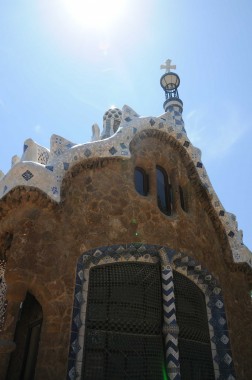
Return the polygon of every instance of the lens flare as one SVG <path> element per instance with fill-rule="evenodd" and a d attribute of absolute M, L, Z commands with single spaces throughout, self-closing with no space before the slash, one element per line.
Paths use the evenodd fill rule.
<path fill-rule="evenodd" d="M 169 377 L 167 376 L 165 364 L 164 362 L 162 366 L 163 380 L 169 380 Z"/>
<path fill-rule="evenodd" d="M 74 23 L 81 27 L 88 28 L 96 29 L 110 28 L 112 24 L 118 21 L 123 15 L 125 8 L 126 1 L 124 0 L 64 0 L 65 9 L 68 14 L 72 19 Z"/>

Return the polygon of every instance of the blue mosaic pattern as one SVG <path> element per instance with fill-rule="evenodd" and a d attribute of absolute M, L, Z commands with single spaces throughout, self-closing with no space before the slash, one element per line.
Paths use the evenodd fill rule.
<path fill-rule="evenodd" d="M 182 111 L 183 111 L 181 106 L 176 105 L 172 104 L 174 105 L 170 105 L 167 107 L 167 111 L 169 112 L 176 127 L 180 127 L 182 132 L 185 133 L 186 133 L 184 126 L 184 122 L 182 116 Z"/>
<path fill-rule="evenodd" d="M 55 195 L 58 194 L 58 188 L 54 186 L 51 188 L 53 194 Z"/>
<path fill-rule="evenodd" d="M 86 299 L 83 295 L 83 290 L 86 283 L 86 290 L 88 281 L 84 273 L 89 271 L 90 266 L 120 261 L 137 260 L 149 262 L 154 262 L 161 259 L 161 255 L 165 255 L 173 270 L 168 268 L 162 267 L 162 283 L 164 318 L 168 325 L 167 332 L 164 326 L 166 355 L 169 377 L 174 380 L 180 380 L 179 365 L 179 355 L 177 343 L 178 331 L 176 323 L 175 301 L 174 296 L 172 270 L 178 271 L 190 279 L 199 286 L 205 294 L 207 302 L 206 304 L 207 310 L 213 359 L 215 372 L 215 378 L 221 380 L 235 380 L 235 375 L 230 344 L 226 317 L 222 292 L 216 279 L 204 268 L 197 261 L 182 253 L 165 247 L 138 243 L 131 243 L 97 248 L 89 251 L 82 254 L 77 264 L 75 289 L 68 363 L 67 380 L 72 380 L 79 379 L 78 371 L 75 369 L 81 364 L 80 353 L 82 356 L 82 347 L 85 339 L 80 336 L 81 329 L 85 328 L 85 320 L 82 320 L 81 311 L 86 304 Z"/>
<path fill-rule="evenodd" d="M 59 148 L 57 148 L 57 149 L 53 151 L 54 155 L 58 156 L 62 154 L 63 153 L 63 149 Z"/>
<path fill-rule="evenodd" d="M 28 170 L 26 170 L 22 175 L 23 178 L 27 181 L 29 181 L 33 176 L 33 174 Z"/>
<path fill-rule="evenodd" d="M 113 147 L 110 149 L 109 150 L 110 154 L 113 155 L 117 153 L 117 150 Z"/>
<path fill-rule="evenodd" d="M 45 168 L 51 171 L 53 171 L 54 167 L 49 165 L 50 166 L 46 166 Z"/>
<path fill-rule="evenodd" d="M 38 147 L 38 156 L 37 158 L 38 162 L 44 165 L 46 165 L 49 159 L 49 155 L 48 151 L 44 150 L 40 147 Z"/>
<path fill-rule="evenodd" d="M 189 141 L 185 141 L 183 145 L 184 147 L 188 148 L 190 144 L 190 142 Z"/>
<path fill-rule="evenodd" d="M 176 321 L 176 314 L 175 301 L 173 281 L 173 274 L 171 268 L 164 267 L 162 270 L 162 289 L 163 303 L 164 321 L 164 325 L 167 329 L 167 333 L 165 333 L 165 343 L 166 361 L 167 371 L 171 380 L 177 379 L 181 379 L 180 372 L 179 358 L 178 343 L 178 331 Z"/>
<path fill-rule="evenodd" d="M 70 142 L 64 146 L 67 146 L 65 147 L 69 149 L 73 147 L 74 146 L 76 145 L 74 143 L 70 143 Z"/>
<path fill-rule="evenodd" d="M 176 324 L 176 316 L 175 301 L 174 292 L 173 281 L 173 277 L 172 270 L 170 269 L 163 269 L 162 272 L 162 289 L 163 299 L 164 319 L 166 324 L 168 325 L 172 324 Z"/>
<path fill-rule="evenodd" d="M 197 162 L 196 166 L 199 168 L 202 168 L 203 166 L 204 165 L 200 162 Z"/>
<path fill-rule="evenodd" d="M 90 149 L 85 149 L 84 154 L 87 158 L 91 156 L 92 153 Z"/>
<path fill-rule="evenodd" d="M 129 151 L 127 150 L 123 150 L 125 151 L 121 151 L 121 155 L 124 156 L 125 156 L 129 155 Z"/>

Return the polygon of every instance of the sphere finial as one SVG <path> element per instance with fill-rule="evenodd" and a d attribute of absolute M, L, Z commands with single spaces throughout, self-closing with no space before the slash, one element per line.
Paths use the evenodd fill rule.
<path fill-rule="evenodd" d="M 165 63 L 160 66 L 160 69 L 165 69 L 165 74 L 161 76 L 160 83 L 161 86 L 165 92 L 166 101 L 165 102 L 163 106 L 164 106 L 165 112 L 168 108 L 168 105 L 171 105 L 171 101 L 173 104 L 175 100 L 175 102 L 180 104 L 181 109 L 182 111 L 183 103 L 179 98 L 178 89 L 180 83 L 180 79 L 178 75 L 176 73 L 169 71 L 172 69 L 176 69 L 176 65 L 171 65 L 172 60 L 171 59 L 167 59 Z"/>

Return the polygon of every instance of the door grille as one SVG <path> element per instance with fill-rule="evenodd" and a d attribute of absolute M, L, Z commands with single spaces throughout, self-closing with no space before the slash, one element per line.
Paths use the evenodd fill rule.
<path fill-rule="evenodd" d="M 193 282 L 178 272 L 173 271 L 176 312 L 176 316 L 179 329 L 179 334 L 178 341 L 180 364 L 181 378 L 183 380 L 209 380 L 214 379 L 213 361 L 212 357 L 206 307 L 204 294 Z"/>
<path fill-rule="evenodd" d="M 143 380 L 163 379 L 164 361 L 162 334 L 162 302 L 160 264 L 138 263 L 116 263 L 95 267 L 90 270 L 86 325 L 84 359 L 82 378 L 86 380 L 116 380 L 120 379 Z"/>

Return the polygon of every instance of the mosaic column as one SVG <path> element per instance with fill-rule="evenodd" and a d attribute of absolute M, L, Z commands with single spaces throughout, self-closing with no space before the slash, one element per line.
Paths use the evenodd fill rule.
<path fill-rule="evenodd" d="M 178 326 L 176 322 L 176 317 L 175 300 L 174 293 L 173 276 L 172 269 L 167 259 L 164 255 L 161 255 L 162 283 L 163 309 L 164 313 L 163 331 L 165 344 L 166 358 L 166 364 L 167 372 L 169 379 L 174 380 L 180 380 L 179 350 L 178 349 L 178 336 L 179 330 Z"/>

